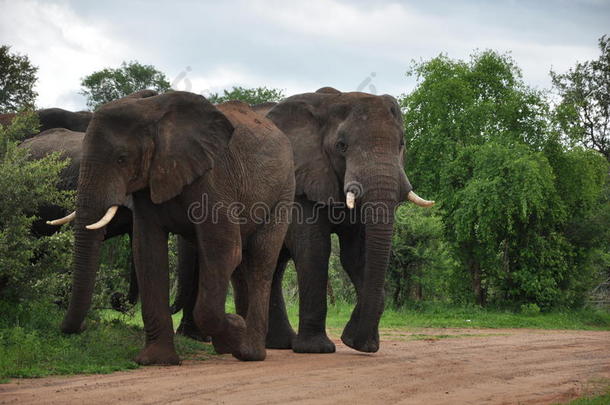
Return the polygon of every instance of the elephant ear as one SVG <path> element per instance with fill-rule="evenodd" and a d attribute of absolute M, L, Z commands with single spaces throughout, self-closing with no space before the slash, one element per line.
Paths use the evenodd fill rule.
<path fill-rule="evenodd" d="M 164 202 L 178 195 L 182 189 L 212 168 L 218 158 L 226 152 L 235 128 L 224 115 L 210 103 L 201 96 L 191 95 L 184 97 L 176 92 L 166 95 L 170 98 L 179 97 L 178 102 L 170 103 L 163 108 L 163 114 L 158 123 L 155 139 L 155 148 L 150 168 L 149 182 L 151 199 L 156 204 Z"/>
<path fill-rule="evenodd" d="M 330 199 L 340 201 L 342 195 L 338 179 L 324 145 L 325 127 L 322 117 L 317 113 L 315 105 L 319 103 L 319 94 L 311 93 L 295 98 L 290 98 L 280 103 L 269 112 L 268 117 L 287 135 L 291 142 L 294 154 L 296 188 L 295 195 L 305 195 L 309 200 L 328 204 Z M 308 97 L 315 99 L 309 101 Z"/>

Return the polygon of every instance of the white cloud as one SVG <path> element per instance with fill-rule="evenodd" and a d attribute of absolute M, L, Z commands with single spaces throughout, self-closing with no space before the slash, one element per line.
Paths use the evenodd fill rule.
<path fill-rule="evenodd" d="M 101 68 L 120 63 L 128 52 L 127 46 L 109 35 L 109 29 L 97 21 L 88 21 L 79 16 L 65 3 L 61 2 L 55 4 L 31 0 L 21 1 L 0 0 L 0 36 L 3 42 L 11 45 L 12 51 L 27 54 L 32 62 L 39 67 L 37 89 L 39 94 L 38 103 L 39 107 L 52 107 L 59 106 L 70 109 L 81 109 L 85 106 L 84 99 L 77 94 L 80 88 L 80 79 L 90 73 Z"/>
<path fill-rule="evenodd" d="M 170 82 L 187 66 L 193 67 L 186 77 L 191 81 L 191 90 L 198 93 L 217 92 L 232 86 L 266 86 L 284 89 L 289 94 L 314 90 L 327 84 L 345 91 L 354 90 L 369 76 L 379 93 L 401 94 L 411 89 L 415 80 L 406 78 L 404 74 L 413 59 L 428 59 L 442 52 L 453 58 L 467 59 L 474 49 L 492 49 L 502 52 L 511 52 L 518 66 L 522 68 L 526 83 L 542 88 L 550 85 L 548 69 L 564 71 L 579 61 L 598 57 L 597 38 L 606 31 L 610 4 L 597 0 L 582 0 L 577 4 L 563 0 L 530 3 L 525 1 L 473 2 L 465 0 L 430 2 L 379 0 L 373 2 L 338 0 L 312 0 L 305 2 L 262 0 L 228 2 L 178 1 L 171 3 L 110 0 L 103 2 L 12 0 L 0 0 L 0 37 L 16 51 L 28 54 L 39 67 L 39 105 L 82 108 L 84 102 L 78 94 L 80 78 L 104 67 L 117 67 L 122 60 L 134 60 L 153 65 L 170 76 Z M 178 88 L 185 89 L 183 82 Z"/>

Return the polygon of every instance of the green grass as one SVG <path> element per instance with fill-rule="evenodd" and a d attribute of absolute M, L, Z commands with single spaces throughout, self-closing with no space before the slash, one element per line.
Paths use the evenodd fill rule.
<path fill-rule="evenodd" d="M 64 335 L 59 332 L 59 325 L 64 313 L 54 305 L 39 303 L 12 305 L 0 302 L 0 383 L 16 377 L 40 377 L 59 374 L 101 373 L 137 368 L 134 358 L 143 346 L 144 336 L 139 308 L 135 309 L 133 316 L 126 316 L 113 311 L 100 311 L 87 321 L 87 329 L 79 335 Z M 435 304 L 425 304 L 416 309 L 404 310 L 386 309 L 381 321 L 381 328 L 416 331 L 420 328 L 514 328 L 610 330 L 610 313 L 591 310 L 532 314 L 528 315 L 506 311 L 483 309 L 476 307 L 459 308 Z M 205 359 L 214 353 L 210 345 L 178 336 L 175 343 L 181 359 Z M 345 303 L 340 303 L 328 307 L 327 327 L 339 334 L 349 319 L 353 305 Z M 424 330 L 408 336 L 408 340 L 453 338 L 466 337 L 460 334 L 426 334 Z M 296 327 L 298 323 L 298 309 L 296 303 L 287 307 L 291 323 Z M 178 325 L 181 313 L 174 315 L 174 326 Z M 231 299 L 226 311 L 234 312 Z M 607 399 L 607 395 L 599 398 Z"/>
<path fill-rule="evenodd" d="M 507 311 L 484 309 L 477 307 L 455 307 L 437 304 L 424 304 L 418 309 L 402 309 L 398 310 L 389 308 L 385 310 L 380 323 L 380 328 L 522 328 L 547 329 L 610 330 L 610 312 L 589 309 L 585 310 L 531 314 L 524 314 Z M 344 328 L 349 318 L 354 305 L 343 303 L 338 303 L 334 305 L 329 305 L 327 319 L 327 328 Z M 289 318 L 293 326 L 298 325 L 298 305 L 290 305 L 288 309 Z"/>
<path fill-rule="evenodd" d="M 12 306 L 0 302 L 0 311 L 3 315 L 0 321 L 0 382 L 6 382 L 10 378 L 40 377 L 59 374 L 104 373 L 137 368 L 138 366 L 133 360 L 143 346 L 144 334 L 142 327 L 135 322 L 125 322 L 119 319 L 88 319 L 87 328 L 83 333 L 76 335 L 65 335 L 60 332 L 59 327 L 63 314 L 55 305 L 39 303 Z M 214 352 L 211 346 L 178 336 L 176 340 L 176 347 L 181 359 L 204 358 Z"/>
<path fill-rule="evenodd" d="M 590 395 L 586 395 L 580 398 L 568 402 L 569 405 L 606 405 L 610 404 L 610 385 L 607 379 L 603 380 L 593 384 L 598 386 L 598 390 L 595 390 L 596 394 Z M 604 389 L 600 389 L 599 385 L 606 388 Z"/>

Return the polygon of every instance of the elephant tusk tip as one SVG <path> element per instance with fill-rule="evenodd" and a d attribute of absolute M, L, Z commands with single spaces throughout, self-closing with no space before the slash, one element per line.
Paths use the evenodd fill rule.
<path fill-rule="evenodd" d="M 108 224 L 113 218 L 117 211 L 119 207 L 116 205 L 114 205 L 109 208 L 108 209 L 105 215 L 97 222 L 93 224 L 87 225 L 85 227 L 86 229 L 91 230 L 96 230 L 102 228 Z"/>
<path fill-rule="evenodd" d="M 65 224 L 70 222 L 74 219 L 76 215 L 76 210 L 68 215 L 62 218 L 48 221 L 46 221 L 47 226 L 48 225 L 57 226 Z"/>
<path fill-rule="evenodd" d="M 346 204 L 349 209 L 353 209 L 355 205 L 355 194 L 352 192 L 348 192 L 346 195 Z"/>

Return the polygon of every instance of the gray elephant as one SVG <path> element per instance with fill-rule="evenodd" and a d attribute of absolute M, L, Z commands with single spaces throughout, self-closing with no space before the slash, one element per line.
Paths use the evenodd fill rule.
<path fill-rule="evenodd" d="M 167 243 L 168 231 L 180 234 L 187 240 L 186 253 L 193 248 L 197 253 L 199 287 L 194 310 L 194 319 L 202 333 L 210 336 L 217 351 L 231 354 L 242 360 L 263 360 L 265 356 L 265 336 L 267 331 L 269 290 L 275 265 L 288 225 L 288 211 L 277 208 L 290 203 L 294 195 L 294 173 L 291 148 L 287 139 L 270 121 L 254 113 L 245 103 L 233 102 L 215 107 L 202 97 L 186 92 L 172 92 L 159 96 L 137 99 L 124 99 L 106 104 L 96 112 L 85 136 L 79 181 L 75 229 L 74 277 L 71 301 L 61 328 L 66 333 L 79 332 L 89 307 L 98 264 L 100 245 L 107 225 L 122 205 L 131 204 L 133 215 L 133 248 L 142 305 L 146 344 L 135 360 L 141 364 L 175 364 L 179 362 L 174 346 L 169 304 Z M 239 289 L 247 291 L 248 308 L 246 317 L 226 313 L 224 308 L 230 275 L 238 265 L 246 284 Z M 268 211 L 261 222 L 251 215 L 255 205 L 265 207 Z"/>
<path fill-rule="evenodd" d="M 330 234 L 335 233 L 339 238 L 341 263 L 357 290 L 357 303 L 341 337 L 343 342 L 350 347 L 363 352 L 376 352 L 379 347 L 378 324 L 384 308 L 384 280 L 390 252 L 395 207 L 403 201 L 410 200 L 421 206 L 431 206 L 433 202 L 424 200 L 417 196 L 405 174 L 403 158 L 405 153 L 402 117 L 399 105 L 393 97 L 386 95 L 380 96 L 357 92 L 343 93 L 331 88 L 323 88 L 314 93 L 307 93 L 289 97 L 272 108 L 267 115 L 289 138 L 294 151 L 296 186 L 295 202 L 301 209 L 297 216 L 293 217 L 274 277 L 270 308 L 270 325 L 267 341 L 267 348 L 292 348 L 295 352 L 324 353 L 335 352 L 335 344 L 326 336 L 325 323 L 327 310 L 326 295 L 328 279 L 328 264 L 331 247 Z M 281 282 L 287 261 L 293 258 L 298 275 L 299 295 L 299 330 L 296 336 L 289 324 L 282 295 Z"/>
<path fill-rule="evenodd" d="M 22 142 L 19 147 L 28 149 L 32 159 L 40 159 L 53 153 L 59 152 L 61 157 L 69 160 L 68 166 L 61 171 L 58 187 L 63 190 L 76 190 L 77 186 L 82 155 L 82 149 L 85 133 L 73 131 L 63 128 L 56 128 L 47 130 Z M 54 205 L 46 205 L 38 208 L 36 214 L 38 218 L 32 225 L 32 231 L 35 236 L 49 236 L 56 232 L 59 226 L 73 218 L 73 214 L 66 216 L 67 212 L 64 208 Z M 108 225 L 105 237 L 107 239 L 127 234 L 131 237 L 132 225 L 131 213 L 127 207 L 121 207 L 112 221 Z M 135 278 L 135 270 L 130 271 L 130 287 L 127 300 L 132 305 L 136 303 L 138 294 L 137 282 Z M 114 309 L 122 309 L 123 299 L 113 299 L 113 305 Z M 64 219 L 54 220 L 59 217 Z M 115 294 L 113 298 L 119 296 Z"/>
<path fill-rule="evenodd" d="M 59 108 L 49 108 L 47 109 L 41 109 L 36 111 L 40 125 L 37 132 L 30 134 L 28 138 L 32 137 L 49 129 L 62 128 L 78 132 L 85 132 L 88 125 L 92 117 L 92 113 L 88 111 L 83 111 L 73 112 Z M 7 126 L 9 126 L 18 113 L 9 113 L 5 114 L 0 114 L 0 124 Z"/>

